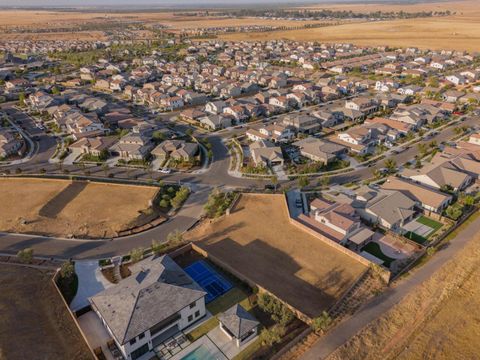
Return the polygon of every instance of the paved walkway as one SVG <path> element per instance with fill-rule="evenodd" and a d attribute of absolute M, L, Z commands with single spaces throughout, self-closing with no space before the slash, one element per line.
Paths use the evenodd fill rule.
<path fill-rule="evenodd" d="M 327 358 L 330 354 L 349 340 L 371 322 L 377 319 L 401 301 L 406 295 L 412 291 L 419 285 L 430 278 L 434 273 L 446 263 L 471 240 L 475 238 L 480 227 L 480 216 L 476 220 L 471 223 L 454 239 L 447 244 L 447 246 L 437 252 L 430 260 L 411 275 L 400 282 L 397 286 L 390 288 L 381 295 L 375 298 L 360 309 L 357 314 L 342 323 L 314 344 L 310 350 L 301 358 L 305 360 L 315 360 Z"/>

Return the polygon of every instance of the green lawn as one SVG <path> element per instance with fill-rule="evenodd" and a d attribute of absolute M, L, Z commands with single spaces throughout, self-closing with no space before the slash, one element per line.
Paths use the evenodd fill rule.
<path fill-rule="evenodd" d="M 433 229 L 433 231 L 429 234 L 427 238 L 431 237 L 431 236 L 441 228 L 442 228 L 443 224 L 432 219 L 424 216 L 422 216 L 417 219 L 416 220 L 416 221 Z"/>
<path fill-rule="evenodd" d="M 218 319 L 214 316 L 206 321 L 202 324 L 187 334 L 187 338 L 192 342 L 198 339 L 206 334 L 210 331 L 214 329 L 218 324 Z"/>
<path fill-rule="evenodd" d="M 261 348 L 262 344 L 260 338 L 257 338 L 254 342 L 249 345 L 249 346 L 236 356 L 232 359 L 235 360 L 245 360 L 252 359 L 253 354 L 254 354 Z"/>
<path fill-rule="evenodd" d="M 226 293 L 206 305 L 207 309 L 214 315 L 218 314 L 225 311 L 234 305 L 239 303 L 248 311 L 252 308 L 248 300 L 248 293 L 242 290 L 237 287 L 234 287 Z"/>
<path fill-rule="evenodd" d="M 209 319 L 193 330 L 187 334 L 188 339 L 193 342 L 198 339 L 212 330 L 218 325 L 218 320 L 216 316 L 221 313 L 225 311 L 234 305 L 238 303 L 242 306 L 249 312 L 252 308 L 248 298 L 248 293 L 242 290 L 237 287 L 236 286 L 223 295 L 217 298 L 208 304 L 206 306 L 208 310 L 213 316 L 213 317 Z"/>
<path fill-rule="evenodd" d="M 395 259 L 389 257 L 384 254 L 381 250 L 380 245 L 374 242 L 371 242 L 362 248 L 362 251 L 365 251 L 384 261 L 384 266 L 389 267 L 394 260 L 395 262 Z"/>
<path fill-rule="evenodd" d="M 410 231 L 409 231 L 404 234 L 404 237 L 408 238 L 408 239 L 413 241 L 421 245 L 423 245 L 425 246 L 428 241 L 427 239 L 417 234 Z"/>

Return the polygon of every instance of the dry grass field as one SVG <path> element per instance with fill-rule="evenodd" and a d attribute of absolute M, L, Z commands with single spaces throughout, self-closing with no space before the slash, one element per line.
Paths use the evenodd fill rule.
<path fill-rule="evenodd" d="M 480 235 L 478 235 L 449 262 L 438 271 L 428 280 L 417 288 L 396 306 L 379 319 L 371 323 L 356 336 L 330 356 L 329 360 L 360 359 L 394 359 L 409 360 L 432 359 L 439 360 L 462 359 L 480 359 L 480 344 L 478 340 L 480 336 L 480 285 L 478 280 L 480 276 Z"/>
<path fill-rule="evenodd" d="M 421 19 L 411 19 L 375 22 L 367 22 L 347 24 L 304 30 L 297 30 L 273 32 L 228 34 L 221 36 L 222 39 L 235 40 L 255 40 L 286 39 L 304 41 L 335 42 L 348 42 L 363 46 L 372 45 L 383 45 L 404 47 L 415 46 L 420 48 L 441 49 L 450 49 L 474 51 L 480 51 L 480 6 L 478 1 L 462 1 L 441 3 L 419 4 L 417 11 L 426 10 L 447 10 L 456 11 L 458 14 L 447 17 L 437 17 Z M 394 10 L 414 11 L 416 5 L 409 6 L 393 5 L 375 5 L 375 10 L 389 11 Z M 374 10 L 373 5 L 343 5 L 341 9 L 356 11 Z M 333 9 L 341 6 L 339 5 L 332 6 Z"/>
<path fill-rule="evenodd" d="M 260 285 L 312 318 L 330 307 L 355 281 L 366 269 L 364 265 L 329 246 L 305 232 L 290 224 L 283 195 L 262 195 L 244 194 L 231 215 L 212 223 L 206 223 L 192 231 L 188 236 L 209 253 L 235 269 L 255 283 Z"/>
<path fill-rule="evenodd" d="M 93 359 L 80 333 L 70 317 L 62 301 L 51 280 L 53 275 L 51 271 L 40 270 L 10 265 L 2 265 L 0 276 L 1 289 L 0 294 L 0 312 L 1 316 L 0 329 L 0 359 L 75 359 L 82 360 Z"/>
<path fill-rule="evenodd" d="M 262 19 L 245 17 L 243 18 L 230 18 L 220 17 L 213 15 L 204 17 L 186 16 L 178 16 L 171 12 L 162 12 L 158 11 L 146 12 L 123 13 L 77 12 L 34 11 L 24 10 L 2 10 L 0 13 L 0 24 L 7 27 L 11 26 L 42 27 L 57 27 L 70 26 L 74 24 L 95 23 L 100 23 L 106 21 L 142 21 L 146 23 L 161 23 L 178 29 L 185 28 L 226 26 L 259 25 L 296 26 L 304 24 L 318 22 L 314 21 L 301 22 L 288 20 Z"/>
<path fill-rule="evenodd" d="M 60 236 L 76 235 L 74 236 L 107 237 L 114 236 L 116 232 L 124 229 L 138 217 L 140 211 L 149 208 L 149 202 L 155 195 L 159 188 L 151 187 L 139 187 L 107 184 L 71 182 L 67 181 L 40 179 L 0 179 L 0 231 L 46 234 Z"/>

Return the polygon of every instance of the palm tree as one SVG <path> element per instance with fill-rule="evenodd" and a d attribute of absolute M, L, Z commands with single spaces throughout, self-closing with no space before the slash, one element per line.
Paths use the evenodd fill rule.
<path fill-rule="evenodd" d="M 389 173 L 394 173 L 397 169 L 397 165 L 395 160 L 391 159 L 386 159 L 384 163 L 385 167 Z"/>

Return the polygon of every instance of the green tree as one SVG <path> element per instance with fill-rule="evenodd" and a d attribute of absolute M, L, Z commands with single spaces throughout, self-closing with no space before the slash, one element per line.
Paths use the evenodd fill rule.
<path fill-rule="evenodd" d="M 168 200 L 164 199 L 163 199 L 159 202 L 159 206 L 162 208 L 168 208 L 170 206 L 170 202 Z"/>
<path fill-rule="evenodd" d="M 31 248 L 26 248 L 17 252 L 17 257 L 21 263 L 28 264 L 32 262 L 33 258 L 34 250 Z"/>
<path fill-rule="evenodd" d="M 446 210 L 446 215 L 450 218 L 454 220 L 458 220 L 462 215 L 462 210 L 459 206 L 451 205 L 452 206 L 448 206 Z"/>
<path fill-rule="evenodd" d="M 394 173 L 397 169 L 397 165 L 395 160 L 391 159 L 386 159 L 384 163 L 385 168 L 386 168 L 389 173 Z"/>
<path fill-rule="evenodd" d="M 328 329 L 332 322 L 332 320 L 328 313 L 324 310 L 319 317 L 313 319 L 311 326 L 314 331 L 320 333 L 322 333 Z"/>

